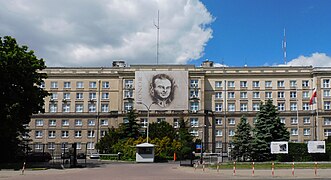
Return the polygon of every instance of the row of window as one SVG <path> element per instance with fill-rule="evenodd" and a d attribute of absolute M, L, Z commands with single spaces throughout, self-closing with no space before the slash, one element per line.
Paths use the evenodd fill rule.
<path fill-rule="evenodd" d="M 40 127 L 44 126 L 45 125 L 45 121 L 42 119 L 36 119 L 35 122 L 35 126 Z M 48 125 L 49 127 L 53 127 L 57 126 L 57 120 L 51 119 L 53 120 L 48 120 Z M 61 126 L 65 127 L 70 125 L 70 121 L 66 119 L 62 120 L 61 121 Z M 90 120 L 87 120 L 87 125 L 90 126 L 95 126 L 96 124 L 96 120 L 92 119 L 88 119 Z M 79 119 L 74 120 L 75 126 L 83 126 L 83 120 Z M 101 119 L 100 121 L 100 125 L 103 126 L 108 126 L 108 120 L 106 119 Z"/>
<path fill-rule="evenodd" d="M 46 146 L 47 146 L 46 148 L 50 150 L 55 150 L 57 146 L 58 145 L 54 142 L 48 142 Z M 44 144 L 40 143 L 35 143 L 34 146 L 34 151 L 42 150 L 45 149 Z M 86 144 L 86 148 L 89 150 L 94 149 L 94 142 L 87 142 Z M 85 144 L 83 144 L 80 142 L 76 142 L 76 149 L 80 150 L 81 149 L 82 149 Z M 61 149 L 68 149 L 69 147 L 68 142 L 65 142 L 61 143 Z"/>
<path fill-rule="evenodd" d="M 132 98 L 133 96 L 133 91 L 131 90 L 128 90 L 124 91 L 124 97 L 127 98 Z M 76 92 L 75 95 L 76 100 L 83 100 L 84 98 L 84 93 L 82 92 Z M 97 98 L 97 93 L 95 92 L 89 92 L 89 100 L 96 100 Z M 63 95 L 63 100 L 70 100 L 71 98 L 71 93 L 69 92 L 64 92 Z M 109 93 L 107 92 L 102 92 L 101 95 L 101 99 L 104 100 L 109 100 Z M 51 100 L 57 100 L 58 98 L 58 93 L 53 92 L 50 96 Z"/>
<path fill-rule="evenodd" d="M 48 133 L 48 138 L 53 139 L 51 138 L 56 138 L 59 134 L 57 133 L 60 133 L 62 139 L 63 138 L 69 138 L 69 132 L 74 133 L 74 137 L 77 138 L 82 138 L 82 130 L 76 130 L 73 132 L 67 130 L 63 130 L 60 132 L 54 130 L 49 130 Z M 93 130 L 87 130 L 85 134 L 87 138 L 94 138 L 95 136 L 95 131 Z M 36 130 L 35 133 L 35 138 L 38 139 L 43 138 L 44 134 L 43 135 L 43 131 L 40 130 Z M 106 131 L 100 131 L 100 136 L 102 137 L 106 135 Z"/>
<path fill-rule="evenodd" d="M 62 112 L 68 113 L 71 112 L 71 104 L 68 102 L 62 104 Z M 58 112 L 58 104 L 56 103 L 50 103 L 49 106 L 49 112 L 54 113 Z M 76 103 L 75 106 L 75 112 L 81 113 L 84 112 L 84 107 L 83 103 Z M 97 112 L 97 105 L 94 103 L 89 103 L 88 106 L 88 112 Z M 109 104 L 101 104 L 101 112 L 109 112 Z"/>
<path fill-rule="evenodd" d="M 285 86 L 285 81 L 281 80 L 277 81 L 277 87 L 282 88 L 286 87 Z M 240 87 L 243 88 L 248 88 L 248 81 L 240 81 Z M 264 81 L 265 84 L 264 84 L 266 88 L 272 88 L 273 86 L 272 81 Z M 236 87 L 235 86 L 235 81 L 227 81 L 227 87 L 232 88 Z M 260 86 L 260 81 L 253 81 L 252 83 L 252 87 L 255 88 L 259 88 Z M 223 87 L 223 81 L 215 81 L 215 87 L 218 88 Z M 290 87 L 296 88 L 297 86 L 297 81 L 295 80 L 290 80 Z M 302 87 L 309 87 L 309 80 L 302 80 Z M 192 82 L 191 80 L 191 84 L 192 86 Z"/>

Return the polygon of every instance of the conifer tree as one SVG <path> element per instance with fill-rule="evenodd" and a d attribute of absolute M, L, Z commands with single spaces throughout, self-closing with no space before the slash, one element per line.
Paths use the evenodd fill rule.
<path fill-rule="evenodd" d="M 252 145 L 252 138 L 251 131 L 252 129 L 245 116 L 242 116 L 240 122 L 237 127 L 233 142 L 233 148 L 231 151 L 231 153 L 234 159 L 235 159 L 238 161 L 245 161 L 251 157 Z"/>

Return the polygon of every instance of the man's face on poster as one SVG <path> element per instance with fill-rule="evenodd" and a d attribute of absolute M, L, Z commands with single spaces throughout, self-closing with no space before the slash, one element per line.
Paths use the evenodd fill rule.
<path fill-rule="evenodd" d="M 156 94 L 162 99 L 167 99 L 169 96 L 171 92 L 171 84 L 170 80 L 166 79 L 155 79 L 155 87 L 154 89 Z"/>

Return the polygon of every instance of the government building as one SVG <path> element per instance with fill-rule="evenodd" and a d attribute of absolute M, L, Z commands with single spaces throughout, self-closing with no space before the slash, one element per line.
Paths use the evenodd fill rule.
<path fill-rule="evenodd" d="M 306 142 L 312 140 L 325 140 L 331 133 L 331 68 L 314 68 L 310 66 L 293 67 L 287 66 L 253 67 L 214 67 L 213 61 L 204 61 L 200 67 L 192 65 L 132 65 L 128 66 L 122 61 L 114 61 L 111 67 L 50 67 L 42 71 L 49 76 L 41 86 L 52 95 L 45 98 L 45 113 L 35 114 L 27 127 L 31 130 L 29 134 L 35 149 L 54 149 L 56 144 L 64 145 L 77 143 L 77 149 L 86 149 L 91 153 L 96 151 L 95 144 L 105 135 L 109 128 L 118 126 L 126 121 L 126 114 L 131 109 L 135 109 L 138 114 L 139 122 L 145 129 L 148 122 L 158 122 L 165 121 L 171 124 L 174 128 L 178 128 L 178 120 L 182 117 L 189 122 L 191 129 L 191 134 L 198 139 L 203 139 L 204 149 L 208 152 L 227 152 L 241 117 L 245 115 L 252 127 L 261 102 L 271 98 L 273 103 L 278 109 L 281 122 L 285 124 L 290 134 L 290 142 Z M 310 105 L 310 99 L 316 89 L 316 97 L 314 103 Z"/>

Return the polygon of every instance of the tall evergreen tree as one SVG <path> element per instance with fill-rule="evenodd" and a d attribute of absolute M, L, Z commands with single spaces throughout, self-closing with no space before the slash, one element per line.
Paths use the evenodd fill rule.
<path fill-rule="evenodd" d="M 100 139 L 100 140 L 96 145 L 96 147 L 100 152 L 105 153 L 118 153 L 114 151 L 114 146 L 117 142 L 118 143 L 120 137 L 118 131 L 113 127 L 111 128 L 109 128 L 108 131 L 105 136 Z"/>
<path fill-rule="evenodd" d="M 165 137 L 169 137 L 172 141 L 175 137 L 175 131 L 173 127 L 168 122 L 164 121 L 160 122 L 161 123 L 154 122 L 149 125 L 149 137 L 152 139 L 156 138 L 161 139 L 163 139 Z"/>
<path fill-rule="evenodd" d="M 189 158 L 194 149 L 194 147 L 193 136 L 189 133 L 190 128 L 187 122 L 186 123 L 184 119 L 182 116 L 179 120 L 179 127 L 177 131 L 177 138 L 175 138 L 179 141 L 180 145 L 179 151 L 180 158 Z"/>
<path fill-rule="evenodd" d="M 252 138 L 251 131 L 252 129 L 245 116 L 242 116 L 240 122 L 237 127 L 233 142 L 233 144 L 234 148 L 231 151 L 232 156 L 239 161 L 245 161 L 249 158 L 251 157 L 252 145 Z"/>
<path fill-rule="evenodd" d="M 141 135 L 140 132 L 140 126 L 137 122 L 137 115 L 135 111 L 136 110 L 130 110 L 127 114 L 127 122 L 124 122 L 120 124 L 119 129 L 120 139 L 124 139 L 131 138 L 136 139 Z"/>
<path fill-rule="evenodd" d="M 254 160 L 259 161 L 271 160 L 272 158 L 270 150 L 270 145 L 272 141 L 289 141 L 289 133 L 286 128 L 284 124 L 280 122 L 278 115 L 277 107 L 272 104 L 272 100 L 268 99 L 264 105 L 261 101 L 260 107 L 260 111 L 256 115 L 257 120 L 255 124 L 254 131 L 254 139 L 252 144 L 253 146 L 253 153 L 252 153 Z"/>

